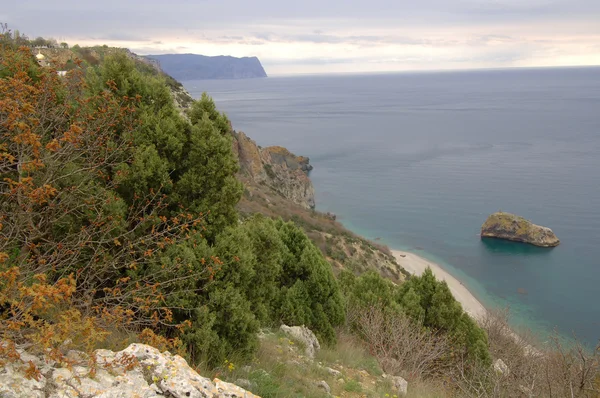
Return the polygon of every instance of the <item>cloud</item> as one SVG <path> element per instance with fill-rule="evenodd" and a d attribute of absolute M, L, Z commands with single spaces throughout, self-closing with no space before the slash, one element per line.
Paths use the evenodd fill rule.
<path fill-rule="evenodd" d="M 350 64 L 356 62 L 360 62 L 361 60 L 354 58 L 304 58 L 300 59 L 267 59 L 264 61 L 273 66 L 298 65 L 319 65 L 342 64 Z"/>
<path fill-rule="evenodd" d="M 130 48 L 142 54 L 176 52 L 192 52 L 210 55 L 259 56 L 269 72 L 308 71 L 343 71 L 373 68 L 396 70 L 411 68 L 458 68 L 551 65 L 600 63 L 600 0 L 375 0 L 350 2 L 346 0 L 304 0 L 300 2 L 287 2 L 279 0 L 172 0 L 167 3 L 157 0 L 105 0 L 101 2 L 74 0 L 21 0 L 4 3 L 0 14 L 0 21 L 7 21 L 11 27 L 29 35 L 52 37 L 75 44 L 104 44 Z"/>
<path fill-rule="evenodd" d="M 136 34 L 127 32 L 112 32 L 114 33 L 109 33 L 94 37 L 90 37 L 90 39 L 101 41 L 125 41 L 146 42 L 151 42 L 152 40 L 151 38 Z M 156 44 L 160 44 L 158 41 Z"/>

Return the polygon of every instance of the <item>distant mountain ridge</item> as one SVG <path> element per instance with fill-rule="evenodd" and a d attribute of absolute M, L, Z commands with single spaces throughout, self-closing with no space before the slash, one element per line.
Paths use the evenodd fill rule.
<path fill-rule="evenodd" d="M 230 79 L 261 78 L 268 77 L 265 71 L 257 57 L 248 57 L 238 58 L 230 56 L 208 56 L 193 54 L 165 54 L 161 55 L 149 55 L 145 57 L 158 61 L 163 71 L 179 80 L 212 79 Z"/>

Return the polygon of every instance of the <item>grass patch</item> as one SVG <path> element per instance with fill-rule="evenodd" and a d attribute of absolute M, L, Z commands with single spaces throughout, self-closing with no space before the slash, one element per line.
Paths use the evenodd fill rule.
<path fill-rule="evenodd" d="M 375 357 L 371 356 L 364 347 L 363 343 L 358 338 L 341 331 L 338 335 L 338 342 L 336 347 L 330 348 L 322 348 L 317 354 L 317 360 L 321 362 L 341 365 L 345 368 L 350 368 L 359 370 L 363 370 L 374 376 L 381 376 L 383 373 Z"/>
<path fill-rule="evenodd" d="M 226 364 L 213 371 L 200 373 L 212 377 L 218 377 L 226 381 L 235 383 L 237 379 L 247 379 L 252 385 L 251 392 L 264 398 L 282 398 L 293 397 L 324 398 L 334 396 L 347 398 L 372 397 L 393 397 L 393 390 L 390 381 L 381 377 L 382 373 L 375 358 L 370 356 L 363 348 L 360 341 L 345 333 L 339 332 L 337 346 L 320 349 L 314 361 L 304 357 L 304 347 L 281 332 L 269 332 L 262 338 L 259 350 L 251 363 L 235 363 L 235 359 L 230 360 L 236 364 L 231 368 Z M 319 381 L 324 381 L 331 387 L 331 396 L 318 386 Z M 341 372 L 341 376 L 332 373 L 326 368 L 331 368 Z"/>
<path fill-rule="evenodd" d="M 352 379 L 345 382 L 343 387 L 345 391 L 350 392 L 362 392 L 363 389 L 361 384 L 357 381 Z"/>

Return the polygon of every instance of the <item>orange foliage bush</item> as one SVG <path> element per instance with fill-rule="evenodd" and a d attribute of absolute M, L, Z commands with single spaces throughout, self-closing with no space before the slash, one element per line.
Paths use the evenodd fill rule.
<path fill-rule="evenodd" d="M 118 166 L 132 161 L 132 133 L 139 124 L 136 107 L 140 98 L 118 97 L 114 84 L 98 95 L 87 94 L 82 68 L 75 68 L 62 78 L 53 69 L 37 67 L 29 48 L 16 49 L 1 46 L 0 54 L 0 361 L 19 360 L 18 347 L 26 344 L 33 352 L 43 352 L 53 359 L 64 362 L 66 350 L 76 348 L 91 353 L 115 331 L 140 332 L 142 338 L 172 349 L 182 347 L 177 339 L 160 338 L 152 331 L 167 327 L 175 333 L 182 325 L 173 325 L 172 310 L 164 305 L 171 287 L 188 279 L 208 278 L 204 270 L 190 269 L 185 263 L 160 267 L 159 255 L 185 239 L 193 243 L 202 220 L 196 215 L 184 213 L 170 219 L 162 215 L 164 197 L 156 192 L 136 192 L 134 203 L 126 203 L 116 194 L 119 181 L 124 177 Z M 27 373 L 36 376 L 34 369 Z"/>

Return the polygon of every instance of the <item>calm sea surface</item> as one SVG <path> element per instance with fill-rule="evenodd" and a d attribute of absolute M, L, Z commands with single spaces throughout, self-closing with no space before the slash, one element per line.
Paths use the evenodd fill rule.
<path fill-rule="evenodd" d="M 527 326 L 542 334 L 556 328 L 564 335 L 576 335 L 591 345 L 600 340 L 600 68 L 572 68 L 433 73 L 280 77 L 264 79 L 183 82 L 195 98 L 205 91 L 212 95 L 220 109 L 228 114 L 236 130 L 242 130 L 263 146 L 281 145 L 298 154 L 309 156 L 314 168 L 311 177 L 316 189 L 318 210 L 334 212 L 347 227 L 370 238 L 379 238 L 393 248 L 412 251 L 437 262 L 465 283 L 486 306 L 511 306 L 514 326 Z M 511 242 L 481 240 L 477 234 L 487 215 L 498 210 L 513 212 L 552 228 L 563 243 L 555 249 L 543 249 Z"/>

